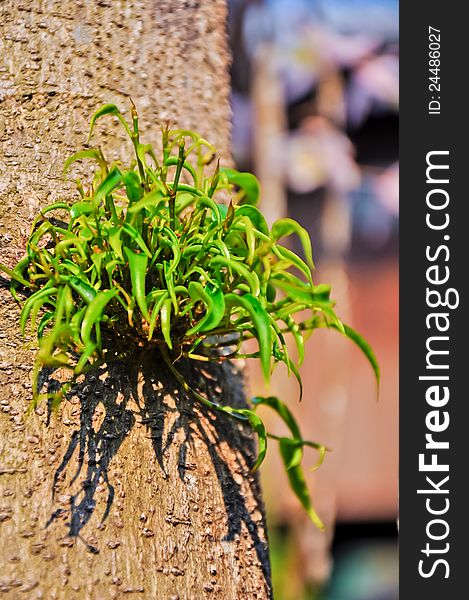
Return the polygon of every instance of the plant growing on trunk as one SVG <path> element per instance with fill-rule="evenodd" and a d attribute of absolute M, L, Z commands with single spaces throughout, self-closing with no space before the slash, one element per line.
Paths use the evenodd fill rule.
<path fill-rule="evenodd" d="M 378 365 L 369 344 L 336 316 L 328 285 L 314 285 L 312 277 L 313 263 L 311 242 L 307 231 L 290 218 L 280 219 L 270 228 L 256 206 L 260 188 L 254 175 L 216 166 L 209 175 L 206 167 L 216 159 L 216 149 L 193 131 L 162 129 L 162 153 L 159 157 L 151 145 L 141 143 L 137 112 L 132 105 L 132 121 L 129 125 L 115 104 L 105 104 L 91 117 L 90 140 L 96 121 L 107 114 L 118 118 L 133 145 L 134 157 L 130 164 L 108 163 L 100 147 L 82 150 L 65 161 L 65 173 L 75 161 L 92 160 L 97 167 L 88 183 L 77 182 L 78 200 L 62 201 L 44 207 L 34 221 L 24 256 L 12 270 L 0 263 L 0 269 L 10 277 L 12 294 L 21 305 L 20 327 L 24 336 L 28 328 L 37 336 L 39 345 L 33 371 L 33 409 L 41 397 L 48 397 L 56 408 L 79 376 L 107 361 L 132 355 L 138 348 L 161 356 L 189 399 L 248 423 L 257 433 L 259 449 L 253 470 L 258 468 L 265 457 L 268 438 L 277 440 L 292 489 L 316 526 L 323 526 L 312 505 L 301 466 L 305 446 L 319 451 L 319 466 L 327 449 L 321 444 L 304 440 L 293 414 L 282 400 L 272 396 L 254 398 L 252 408 L 237 408 L 213 402 L 189 386 L 177 367 L 182 356 L 197 361 L 221 361 L 239 358 L 258 358 L 266 384 L 279 361 L 297 378 L 301 390 L 300 366 L 304 358 L 304 342 L 314 329 L 325 327 L 337 330 L 355 342 L 365 354 L 379 379 Z M 71 375 L 56 393 L 40 393 L 39 374 L 43 367 L 67 369 Z M 291 436 L 282 438 L 268 433 L 258 413 L 259 406 L 270 406 L 287 425 Z M 302 245 L 304 260 L 280 242 L 290 235 L 298 235 Z M 296 346 L 297 362 L 290 356 L 285 337 L 290 333 Z M 257 351 L 246 353 L 243 342 L 257 339 Z M 296 315 L 309 311 L 308 319 L 299 320 Z"/>

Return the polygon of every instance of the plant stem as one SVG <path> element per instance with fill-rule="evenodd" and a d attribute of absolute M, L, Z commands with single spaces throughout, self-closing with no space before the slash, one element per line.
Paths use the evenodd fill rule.
<path fill-rule="evenodd" d="M 237 409 L 230 409 L 230 407 L 224 406 L 209 400 L 197 392 L 187 384 L 182 375 L 175 367 L 167 351 L 164 342 L 158 345 L 164 360 L 169 369 L 186 393 L 193 396 L 193 397 L 204 405 L 210 408 L 227 413 L 234 418 L 244 421 L 248 420 L 246 416 L 232 412 Z"/>

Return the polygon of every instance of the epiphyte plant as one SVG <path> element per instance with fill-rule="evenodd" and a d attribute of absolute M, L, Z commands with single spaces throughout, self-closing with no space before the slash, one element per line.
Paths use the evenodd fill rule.
<path fill-rule="evenodd" d="M 133 146 L 134 158 L 128 166 L 118 161 L 108 164 L 100 147 L 84 149 L 65 162 L 64 173 L 77 161 L 94 161 L 95 168 L 88 184 L 77 183 L 78 199 L 56 202 L 41 209 L 32 225 L 24 256 L 13 269 L 0 264 L 0 269 L 10 277 L 12 295 L 21 305 L 20 326 L 23 336 L 29 331 L 39 339 L 33 372 L 33 409 L 41 397 L 49 397 L 53 406 L 58 406 L 79 376 L 117 356 L 131 355 L 136 349 L 159 352 L 189 400 L 201 402 L 208 407 L 249 423 L 258 436 L 258 456 L 253 469 L 257 469 L 265 458 L 268 437 L 277 440 L 291 487 L 315 524 L 322 529 L 322 523 L 313 508 L 301 466 L 305 446 L 319 450 L 319 465 L 327 448 L 302 438 L 298 425 L 287 405 L 276 397 L 254 398 L 250 409 L 215 403 L 189 386 L 176 366 L 181 357 L 202 361 L 221 361 L 239 358 L 258 358 L 265 381 L 269 382 L 273 368 L 282 361 L 302 386 L 299 368 L 304 358 L 304 341 L 317 327 L 333 328 L 353 340 L 365 354 L 379 378 L 378 364 L 368 343 L 336 316 L 328 285 L 314 285 L 312 277 L 313 263 L 311 242 L 307 231 L 291 218 L 279 219 L 270 229 L 257 205 L 260 188 L 256 178 L 251 174 L 213 165 L 217 152 L 211 144 L 193 131 L 162 129 L 162 152 L 159 158 L 151 145 L 141 143 L 137 111 L 132 103 L 132 119 L 130 125 L 115 105 L 106 103 L 92 116 L 89 137 L 90 142 L 96 122 L 106 114 L 118 118 Z M 54 394 L 40 394 L 39 373 L 43 367 L 67 369 L 71 375 Z M 289 428 L 289 438 L 268 434 L 256 409 L 260 406 L 270 406 Z M 302 244 L 304 260 L 280 241 L 295 234 Z M 296 361 L 291 357 L 285 338 L 290 333 L 296 347 Z M 246 354 L 243 341 L 257 339 L 257 350 Z M 296 316 L 309 310 L 308 318 L 300 321 Z"/>

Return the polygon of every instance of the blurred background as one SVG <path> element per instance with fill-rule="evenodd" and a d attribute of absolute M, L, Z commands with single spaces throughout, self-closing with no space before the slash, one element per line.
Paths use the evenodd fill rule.
<path fill-rule="evenodd" d="M 398 6 L 397 0 L 230 0 L 230 36 L 233 56 L 232 73 L 233 147 L 237 169 L 255 171 L 262 184 L 262 208 L 271 222 L 287 215 L 297 219 L 311 233 L 317 271 L 314 283 L 331 282 L 339 316 L 366 337 L 377 354 L 382 374 L 379 399 L 370 366 L 350 342 L 333 332 L 320 330 L 312 335 L 302 373 L 305 389 L 303 403 L 298 403 L 298 384 L 279 368 L 270 391 L 286 400 L 299 418 L 304 437 L 326 444 L 331 450 L 319 471 L 306 473 L 316 507 L 328 530 L 322 534 L 308 521 L 289 488 L 280 460 L 272 452 L 262 478 L 267 507 L 275 597 L 279 600 L 394 600 L 398 598 L 397 515 L 398 431 Z M 251 368 L 250 381 L 252 394 L 266 394 L 259 374 Z M 273 419 L 268 420 L 271 431 L 282 435 L 282 427 Z M 305 467 L 315 465 L 314 453 L 305 458 Z"/>

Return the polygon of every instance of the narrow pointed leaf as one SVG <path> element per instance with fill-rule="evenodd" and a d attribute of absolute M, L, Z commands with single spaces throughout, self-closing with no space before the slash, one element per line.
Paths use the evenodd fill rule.
<path fill-rule="evenodd" d="M 267 450 L 267 436 L 264 424 L 263 422 L 257 414 L 247 409 L 241 409 L 240 413 L 247 416 L 249 422 L 251 426 L 257 435 L 258 441 L 258 455 L 255 463 L 251 470 L 253 472 L 257 471 L 263 462 L 265 458 Z"/>
<path fill-rule="evenodd" d="M 173 347 L 171 339 L 171 316 L 172 302 L 171 298 L 167 298 L 163 303 L 160 311 L 161 327 L 164 339 L 168 347 L 172 349 Z"/>
<path fill-rule="evenodd" d="M 70 209 L 70 213 L 72 220 L 76 219 L 83 215 L 88 215 L 94 211 L 93 205 L 90 201 L 84 200 L 76 203 L 72 205 Z"/>
<path fill-rule="evenodd" d="M 117 167 L 113 167 L 109 172 L 106 177 L 99 186 L 95 192 L 93 198 L 93 204 L 95 209 L 105 197 L 110 195 L 123 181 L 123 177 L 121 171 Z"/>
<path fill-rule="evenodd" d="M 156 302 L 151 311 L 151 314 L 149 322 L 149 327 L 148 340 L 152 340 L 154 330 L 156 325 L 156 321 L 160 314 L 161 308 L 163 304 L 169 297 L 169 293 L 162 289 L 159 293 L 159 297 Z"/>
<path fill-rule="evenodd" d="M 78 277 L 61 277 L 61 281 L 64 281 L 88 303 L 89 303 L 96 297 L 97 293 L 95 289 L 88 283 L 84 281 Z"/>
<path fill-rule="evenodd" d="M 12 279 L 13 279 L 19 283 L 20 283 L 26 287 L 30 288 L 31 286 L 32 288 L 31 283 L 24 279 L 21 274 L 18 273 L 4 265 L 0 263 L 0 271 L 4 272 L 6 274 Z"/>
<path fill-rule="evenodd" d="M 91 301 L 86 310 L 81 326 L 81 337 L 85 346 L 93 343 L 91 339 L 91 331 L 96 324 L 102 320 L 104 308 L 117 294 L 117 290 L 114 289 L 103 291 L 98 293 L 95 298 Z"/>
<path fill-rule="evenodd" d="M 324 530 L 324 525 L 320 518 L 313 507 L 302 468 L 299 465 L 289 469 L 287 469 L 287 473 L 290 485 L 292 489 L 308 515 L 310 519 L 320 530 Z M 280 442 L 280 450 L 285 466 L 291 463 L 294 450 L 290 444 Z"/>
<path fill-rule="evenodd" d="M 40 300 L 44 303 L 52 295 L 57 294 L 59 288 L 54 287 L 50 288 L 43 288 L 36 292 L 28 298 L 23 307 L 20 317 L 20 329 L 23 336 L 25 335 L 25 329 L 27 320 L 30 313 L 35 303 Z"/>
<path fill-rule="evenodd" d="M 122 230 L 129 235 L 130 239 L 138 245 L 141 250 L 145 253 L 148 258 L 152 258 L 152 255 L 138 230 L 128 223 L 126 223 L 122 226 Z"/>
<path fill-rule="evenodd" d="M 242 296 L 230 293 L 225 295 L 225 301 L 228 307 L 240 307 L 244 309 L 251 315 L 254 325 L 256 338 L 258 339 L 260 356 L 263 375 L 266 383 L 270 382 L 270 366 L 272 346 L 272 340 L 270 322 L 270 318 L 267 312 L 263 309 L 258 300 L 248 293 Z"/>
<path fill-rule="evenodd" d="M 144 254 L 138 254 L 125 246 L 124 249 L 125 253 L 129 262 L 129 268 L 131 276 L 132 289 L 132 293 L 143 315 L 148 322 L 150 317 L 146 300 L 146 293 L 145 289 L 146 281 L 146 275 L 148 263 L 148 257 Z"/>
<path fill-rule="evenodd" d="M 347 325 L 343 324 L 343 331 L 338 327 L 333 324 L 332 327 L 336 328 L 348 338 L 354 342 L 360 349 L 368 360 L 374 372 L 377 383 L 379 384 L 380 380 L 380 370 L 378 362 L 374 353 L 371 347 L 367 341 L 359 334 L 353 329 Z"/>

